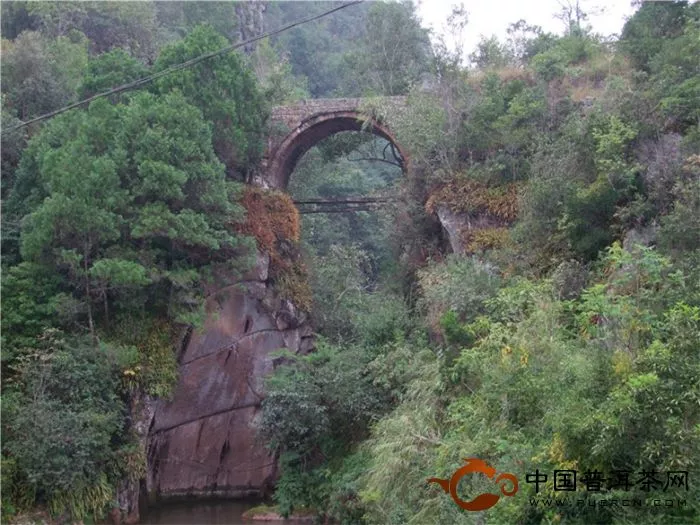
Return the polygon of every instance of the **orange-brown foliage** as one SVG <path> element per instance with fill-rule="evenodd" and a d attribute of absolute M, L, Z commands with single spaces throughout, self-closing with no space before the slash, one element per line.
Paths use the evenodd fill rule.
<path fill-rule="evenodd" d="M 309 311 L 311 306 L 311 291 L 308 281 L 306 268 L 298 252 L 297 244 L 300 238 L 300 214 L 288 193 L 249 186 L 244 190 L 241 202 L 247 212 L 246 221 L 236 229 L 241 233 L 255 237 L 259 250 L 270 254 L 270 275 L 274 280 L 277 290 L 282 297 L 291 300 L 304 311 Z"/>
<path fill-rule="evenodd" d="M 531 69 L 514 66 L 506 66 L 498 69 L 491 69 L 484 71 L 478 70 L 471 73 L 468 80 L 469 85 L 479 94 L 482 90 L 482 83 L 485 77 L 489 74 L 495 74 L 502 82 L 507 83 L 517 80 L 521 81 L 530 86 L 536 85 L 536 80 Z"/>
<path fill-rule="evenodd" d="M 506 245 L 510 239 L 510 230 L 505 227 L 495 227 L 491 228 L 478 229 L 468 232 L 463 238 L 464 244 L 468 253 L 472 253 L 481 252 L 487 250 L 500 248 Z"/>
<path fill-rule="evenodd" d="M 238 229 L 240 233 L 250 235 L 256 239 L 259 249 L 270 254 L 272 269 L 279 269 L 285 267 L 286 263 L 278 250 L 278 242 L 283 241 L 298 242 L 300 237 L 300 220 L 298 211 L 291 198 L 288 194 L 275 190 L 270 190 L 249 186 L 244 191 L 241 201 L 247 212 L 246 220 Z"/>
<path fill-rule="evenodd" d="M 487 214 L 491 215 L 506 222 L 512 222 L 517 218 L 518 186 L 514 183 L 496 187 L 489 187 L 478 181 L 466 179 L 453 181 L 441 187 L 432 193 L 426 204 L 426 210 L 430 213 L 434 213 L 438 205 L 445 205 L 453 211 L 470 215 Z"/>

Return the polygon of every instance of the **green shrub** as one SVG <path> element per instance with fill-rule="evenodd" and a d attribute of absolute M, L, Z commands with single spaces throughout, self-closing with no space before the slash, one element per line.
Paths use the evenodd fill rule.
<path fill-rule="evenodd" d="M 546 51 L 535 56 L 531 61 L 531 65 L 541 79 L 546 81 L 550 81 L 563 76 L 566 70 L 567 58 L 561 49 L 554 48 Z"/>
<path fill-rule="evenodd" d="M 153 319 L 146 317 L 137 318 L 123 316 L 116 321 L 109 334 L 115 346 L 120 347 L 122 383 L 128 392 L 132 393 L 139 389 L 149 395 L 166 398 L 170 396 L 178 378 L 177 346 L 185 326 L 171 323 L 163 319 Z"/>
<path fill-rule="evenodd" d="M 96 349 L 87 341 L 76 338 L 62 338 L 60 332 L 50 331 L 43 335 L 21 366 L 21 379 L 3 397 L 3 455 L 13 462 L 17 480 L 24 485 L 23 495 L 34 494 L 37 500 L 47 503 L 54 515 L 68 511 L 75 520 L 91 515 L 96 519 L 101 517 L 113 495 L 115 444 L 119 443 L 125 423 L 125 406 L 118 396 L 119 374 L 115 352 L 106 346 Z M 9 494 L 18 497 L 17 486 L 10 486 Z M 16 501 L 17 508 L 26 508 L 28 501 Z"/>
<path fill-rule="evenodd" d="M 673 189 L 676 199 L 669 214 L 661 218 L 661 229 L 659 233 L 659 243 L 664 250 L 679 255 L 685 252 L 691 252 L 700 249 L 700 156 L 696 155 L 690 159 L 686 166 L 689 177 L 679 180 Z"/>
<path fill-rule="evenodd" d="M 398 407 L 376 424 L 366 446 L 370 464 L 359 483 L 367 523 L 471 523 L 441 490 L 424 485 L 425 477 L 448 477 L 464 457 L 478 457 L 523 480 L 526 473 L 558 469 L 599 470 L 607 476 L 613 468 L 628 468 L 637 473 L 643 470 L 690 470 L 700 456 L 697 435 L 700 421 L 697 348 L 700 326 L 700 309 L 677 299 L 687 278 L 667 259 L 647 247 L 628 251 L 615 244 L 605 255 L 578 299 L 558 300 L 549 281 L 516 281 L 487 302 L 488 316 L 460 329 L 474 334 L 453 364 L 436 362 L 430 367 L 420 367 Z M 557 522 L 574 523 L 657 523 L 690 520 L 698 511 L 695 488 L 668 493 L 689 503 L 686 508 L 670 509 L 661 516 L 642 508 L 612 512 L 571 507 L 533 508 L 528 499 L 535 494 L 532 485 L 521 482 L 518 497 L 501 500 L 487 515 L 490 524 Z M 474 495 L 479 487 L 465 480 L 465 493 Z M 624 493 L 624 497 L 647 497 L 642 491 Z M 448 326 L 459 327 L 453 317 L 446 316 Z"/>
<path fill-rule="evenodd" d="M 418 272 L 422 293 L 421 303 L 428 314 L 428 318 L 432 325 L 437 325 L 442 314 L 449 310 L 453 311 L 460 320 L 468 322 L 474 319 L 484 311 L 485 302 L 495 294 L 501 283 L 501 279 L 496 269 L 491 267 L 475 258 L 462 258 L 455 256 L 449 256 L 443 264 L 434 264 L 425 269 Z"/>
<path fill-rule="evenodd" d="M 293 511 L 306 508 L 320 509 L 326 499 L 323 483 L 323 472 L 317 469 L 306 469 L 303 462 L 298 455 L 292 452 L 288 452 L 281 455 L 280 460 L 281 475 L 276 487 L 274 498 L 281 516 L 288 518 Z"/>

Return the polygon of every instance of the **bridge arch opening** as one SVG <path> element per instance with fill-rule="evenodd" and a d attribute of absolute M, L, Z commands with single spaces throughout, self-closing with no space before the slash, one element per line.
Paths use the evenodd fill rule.
<path fill-rule="evenodd" d="M 299 260 L 303 261 L 312 307 L 310 314 L 316 332 L 333 341 L 356 339 L 361 322 L 356 320 L 366 306 L 383 304 L 396 285 L 390 274 L 398 263 L 394 239 L 396 210 L 402 205 L 396 197 L 405 178 L 400 167 L 393 163 L 375 162 L 376 158 L 390 143 L 384 138 L 375 134 L 348 131 L 337 133 L 325 138 L 300 157 L 286 189 L 294 201 L 300 214 L 300 241 L 298 245 Z M 391 295 L 391 304 L 400 300 L 400 295 Z"/>
<path fill-rule="evenodd" d="M 407 154 L 395 138 L 392 132 L 384 125 L 375 121 L 371 122 L 369 127 L 363 129 L 364 120 L 362 114 L 356 111 L 344 111 L 318 114 L 304 121 L 293 131 L 287 135 L 276 149 L 268 168 L 268 180 L 274 188 L 287 189 L 292 174 L 298 162 L 305 153 L 325 139 L 338 133 L 351 131 L 360 132 L 367 132 L 386 140 L 391 146 L 392 154 L 404 173 L 407 169 L 408 159 Z"/>

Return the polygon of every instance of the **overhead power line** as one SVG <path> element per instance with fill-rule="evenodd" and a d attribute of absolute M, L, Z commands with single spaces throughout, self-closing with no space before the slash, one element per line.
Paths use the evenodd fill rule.
<path fill-rule="evenodd" d="M 299 20 L 281 28 L 268 32 L 239 43 L 231 45 L 170 67 L 164 70 L 98 94 L 48 113 L 39 116 L 12 127 L 2 130 L 2 135 L 20 129 L 33 123 L 48 119 L 65 112 L 87 104 L 97 99 L 137 88 L 169 74 L 192 66 L 198 63 L 230 52 L 236 49 L 257 41 L 283 32 L 300 25 L 317 20 L 345 8 L 362 3 L 365 0 L 355 0 L 314 16 Z"/>

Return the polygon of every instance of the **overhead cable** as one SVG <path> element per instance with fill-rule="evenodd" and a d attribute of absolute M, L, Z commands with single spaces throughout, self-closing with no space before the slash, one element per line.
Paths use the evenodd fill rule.
<path fill-rule="evenodd" d="M 67 111 L 83 106 L 97 99 L 123 92 L 140 87 L 166 75 L 192 66 L 204 61 L 230 52 L 236 49 L 265 38 L 276 35 L 300 25 L 322 18 L 340 10 L 363 2 L 365 0 L 355 0 L 317 15 L 296 21 L 288 25 L 252 38 L 240 43 L 234 44 L 175 65 L 153 74 L 95 95 L 53 111 L 39 116 L 9 128 L 2 130 L 2 134 L 10 133 L 34 123 L 51 118 Z"/>

